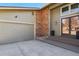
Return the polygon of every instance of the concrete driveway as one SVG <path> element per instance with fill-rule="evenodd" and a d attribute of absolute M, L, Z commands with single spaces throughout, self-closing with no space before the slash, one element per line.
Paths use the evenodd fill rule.
<path fill-rule="evenodd" d="M 31 41 L 26 41 L 20 42 L 9 44 L 4 45 L 0 45 L 0 56 L 79 56 L 79 54 L 75 52 L 70 51 L 59 47 L 56 47 L 56 46 L 45 43 L 35 40 L 29 40 Z"/>

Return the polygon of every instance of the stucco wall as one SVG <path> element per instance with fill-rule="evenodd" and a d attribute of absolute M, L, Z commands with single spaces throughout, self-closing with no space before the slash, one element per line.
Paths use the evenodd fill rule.
<path fill-rule="evenodd" d="M 53 30 L 55 31 L 55 35 L 58 36 L 62 35 L 61 34 L 61 25 L 60 21 L 61 23 L 60 14 L 60 7 L 58 7 L 53 9 L 52 9 L 50 13 L 51 13 L 50 26 L 51 30 L 50 28 L 50 31 Z"/>
<path fill-rule="evenodd" d="M 35 20 L 33 13 L 32 15 L 32 11 L 2 11 L 1 9 L 0 14 L 0 20 L 4 20 L 13 21 L 18 21 L 30 23 L 34 23 L 34 18 Z M 17 19 L 16 17 L 17 15 Z"/>
<path fill-rule="evenodd" d="M 36 35 L 39 36 L 47 36 L 48 34 L 48 8 L 43 9 L 38 11 L 36 11 Z"/>
<path fill-rule="evenodd" d="M 4 43 L 13 42 L 25 40 L 30 40 L 34 39 L 34 25 L 35 15 L 32 14 L 32 11 L 0 11 L 0 44 Z M 16 15 L 17 17 L 18 18 L 15 17 Z"/>

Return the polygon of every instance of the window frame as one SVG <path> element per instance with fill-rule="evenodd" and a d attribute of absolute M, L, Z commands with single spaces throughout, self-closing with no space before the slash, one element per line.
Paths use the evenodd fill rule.
<path fill-rule="evenodd" d="M 78 4 L 78 8 L 79 8 L 79 3 L 74 3 L 70 5 L 71 10 L 76 9 L 78 9 L 76 8 L 72 8 L 72 5 L 77 4 Z"/>
<path fill-rule="evenodd" d="M 60 7 L 60 12 L 61 16 L 63 16 L 70 15 L 70 14 L 79 12 L 79 10 L 78 12 L 79 8 L 73 9 L 71 9 L 71 5 L 76 3 L 70 3 L 72 4 L 67 4 Z M 65 12 L 62 12 L 62 8 L 67 7 L 65 6 L 69 6 L 69 10 Z"/>
<path fill-rule="evenodd" d="M 69 10 L 69 6 L 66 6 L 62 8 L 62 14 L 63 13 L 67 11 L 69 11 Z M 67 10 L 63 10 L 64 8 L 68 8 Z"/>
<path fill-rule="evenodd" d="M 60 7 L 60 12 L 61 16 L 66 14 L 67 12 L 67 15 L 70 11 L 70 4 L 67 4 Z M 64 12 L 62 12 L 62 8 L 66 7 L 69 6 L 69 10 Z"/>

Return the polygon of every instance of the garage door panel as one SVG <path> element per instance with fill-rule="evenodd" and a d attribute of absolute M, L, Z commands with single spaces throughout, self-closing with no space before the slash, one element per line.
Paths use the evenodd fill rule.
<path fill-rule="evenodd" d="M 32 24 L 19 24 L 5 23 L 1 23 L 0 21 L 0 44 L 4 43 L 13 42 L 25 40 L 30 40 L 34 39 L 34 25 Z"/>

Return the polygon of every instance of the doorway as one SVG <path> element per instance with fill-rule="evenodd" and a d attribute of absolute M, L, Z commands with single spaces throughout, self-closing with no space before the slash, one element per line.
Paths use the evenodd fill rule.
<path fill-rule="evenodd" d="M 62 18 L 61 23 L 61 29 L 62 35 L 64 35 L 75 36 L 76 34 L 77 28 L 79 28 L 79 16 L 74 16 L 72 17 Z"/>

